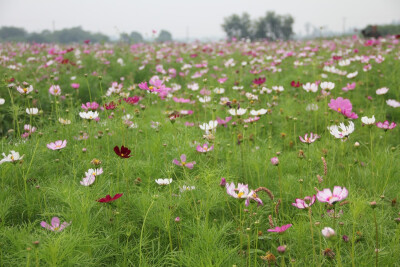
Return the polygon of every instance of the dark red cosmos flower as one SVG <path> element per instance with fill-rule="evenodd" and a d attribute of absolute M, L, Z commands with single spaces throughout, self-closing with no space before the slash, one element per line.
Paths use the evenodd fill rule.
<path fill-rule="evenodd" d="M 116 107 L 116 105 L 113 101 L 109 103 L 105 103 L 104 106 L 106 109 L 107 110 L 114 110 Z"/>
<path fill-rule="evenodd" d="M 90 42 L 90 40 L 85 40 L 84 42 L 85 44 L 89 44 Z"/>
<path fill-rule="evenodd" d="M 297 83 L 294 81 L 292 81 L 291 84 L 291 86 L 297 88 L 303 85 L 302 84 L 302 82 L 301 84 L 298 80 Z"/>
<path fill-rule="evenodd" d="M 122 192 L 121 194 L 117 194 L 113 197 L 109 196 L 111 195 L 106 195 L 106 197 L 98 199 L 97 201 L 96 199 L 97 202 L 106 203 L 114 201 L 119 198 L 124 194 Z"/>
<path fill-rule="evenodd" d="M 128 158 L 130 157 L 131 149 L 130 151 L 127 147 L 121 146 L 121 149 L 117 146 L 114 147 L 114 152 L 119 156 L 122 158 Z"/>
<path fill-rule="evenodd" d="M 257 79 L 253 80 L 253 84 L 260 85 L 264 83 L 265 83 L 266 79 L 265 77 L 263 78 L 259 77 L 261 78 L 255 78 Z"/>
<path fill-rule="evenodd" d="M 122 99 L 124 100 L 124 101 L 130 104 L 135 104 L 141 99 L 137 96 L 133 96 L 135 97 L 130 97 Z"/>

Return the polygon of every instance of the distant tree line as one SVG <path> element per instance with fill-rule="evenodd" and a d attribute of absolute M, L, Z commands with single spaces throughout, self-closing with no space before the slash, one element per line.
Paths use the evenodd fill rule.
<path fill-rule="evenodd" d="M 39 33 L 34 32 L 29 34 L 24 28 L 4 26 L 0 28 L 0 42 L 4 42 L 8 41 L 13 42 L 25 42 L 48 43 L 81 43 L 86 40 L 89 40 L 93 43 L 109 42 L 110 38 L 106 35 L 99 33 L 93 33 L 84 30 L 80 27 L 76 27 L 54 31 L 44 30 Z M 126 43 L 139 43 L 144 42 L 144 37 L 138 32 L 134 31 L 129 34 L 121 32 L 119 41 Z M 172 37 L 171 33 L 165 30 L 161 30 L 155 40 L 157 42 L 161 42 L 172 41 Z"/>
<path fill-rule="evenodd" d="M 109 37 L 103 34 L 99 33 L 91 33 L 82 29 L 81 27 L 74 27 L 69 29 L 65 29 L 54 31 L 45 30 L 39 33 L 34 32 L 29 34 L 25 29 L 21 28 L 13 27 L 0 27 L 0 41 L 28 42 L 47 43 L 55 42 L 56 43 L 65 43 L 82 42 L 86 40 L 90 40 L 92 42 L 102 42 L 109 41 Z"/>
<path fill-rule="evenodd" d="M 135 31 L 134 31 L 129 34 L 125 33 L 121 33 L 120 36 L 119 41 L 126 43 L 140 43 L 144 42 L 144 40 L 143 36 L 139 33 Z M 169 32 L 165 30 L 161 30 L 158 35 L 155 39 L 156 42 L 169 42 L 173 40 L 172 38 L 172 34 Z"/>
<path fill-rule="evenodd" d="M 366 38 L 374 37 L 375 38 L 388 35 L 399 35 L 400 33 L 400 24 L 392 24 L 388 25 L 369 25 L 363 29 L 361 31 L 362 35 Z"/>
<path fill-rule="evenodd" d="M 249 13 L 244 13 L 240 16 L 236 14 L 230 16 L 225 18 L 222 27 L 225 32 L 229 38 L 248 38 L 252 40 L 259 39 L 277 40 L 279 39 L 284 40 L 288 40 L 294 35 L 292 27 L 294 22 L 293 16 L 289 15 L 279 15 L 274 12 L 268 11 L 265 16 L 254 20 L 251 20 Z"/>

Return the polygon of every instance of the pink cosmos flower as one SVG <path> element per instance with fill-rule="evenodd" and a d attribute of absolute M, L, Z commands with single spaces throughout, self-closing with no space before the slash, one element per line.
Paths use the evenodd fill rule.
<path fill-rule="evenodd" d="M 70 223 L 64 222 L 60 225 L 60 219 L 57 217 L 53 217 L 51 221 L 51 225 L 44 221 L 41 222 L 41 226 L 49 230 L 56 232 L 61 232 L 63 229 L 71 224 L 71 221 Z"/>
<path fill-rule="evenodd" d="M 61 149 L 66 147 L 67 143 L 67 140 L 61 141 L 63 140 L 57 140 L 57 141 L 47 144 L 47 148 L 51 149 L 52 150 L 61 150 Z"/>
<path fill-rule="evenodd" d="M 201 146 L 202 145 L 198 145 L 196 148 L 197 151 L 203 153 L 205 153 L 209 151 L 213 150 L 214 146 L 215 145 L 213 145 L 209 147 L 207 143 L 205 143 L 205 144 Z"/>
<path fill-rule="evenodd" d="M 224 77 L 225 78 L 219 78 L 218 81 L 221 85 L 222 84 L 226 82 L 228 78 Z"/>
<path fill-rule="evenodd" d="M 313 134 L 311 131 L 310 136 L 309 138 L 308 135 L 309 134 L 305 134 L 304 138 L 301 136 L 299 136 L 300 141 L 304 143 L 310 144 L 314 142 L 319 138 L 321 137 L 316 134 Z"/>
<path fill-rule="evenodd" d="M 383 122 L 377 122 L 376 125 L 377 127 L 386 130 L 384 131 L 390 130 L 396 127 L 397 124 L 395 122 L 391 122 L 389 125 L 389 123 L 387 120 Z"/>
<path fill-rule="evenodd" d="M 52 85 L 49 89 L 49 93 L 55 96 L 61 95 L 61 90 L 59 85 Z"/>
<path fill-rule="evenodd" d="M 173 101 L 177 103 L 188 103 L 192 100 L 189 99 L 181 98 L 173 97 Z"/>
<path fill-rule="evenodd" d="M 317 197 L 318 201 L 322 202 L 326 202 L 330 204 L 332 204 L 336 202 L 341 201 L 347 198 L 348 194 L 348 190 L 344 187 L 343 188 L 339 186 L 334 186 L 333 193 L 332 192 L 330 189 L 323 189 L 323 191 L 320 191 L 317 193 Z"/>
<path fill-rule="evenodd" d="M 271 164 L 276 166 L 277 165 L 279 164 L 279 160 L 278 157 L 272 157 L 271 160 Z"/>
<path fill-rule="evenodd" d="M 225 186 L 226 184 L 226 179 L 223 177 L 222 177 L 220 182 L 220 186 Z"/>
<path fill-rule="evenodd" d="M 314 204 L 316 199 L 316 195 L 311 196 L 313 197 L 307 196 L 303 198 L 305 199 L 297 199 L 296 197 L 295 203 L 292 203 L 292 205 L 300 209 L 308 208 Z"/>
<path fill-rule="evenodd" d="M 250 117 L 246 119 L 244 119 L 244 122 L 247 123 L 252 123 L 257 121 L 261 118 L 256 116 L 254 117 Z"/>
<path fill-rule="evenodd" d="M 79 83 L 72 83 L 71 86 L 73 89 L 79 89 L 80 85 Z"/>
<path fill-rule="evenodd" d="M 223 125 L 226 129 L 227 125 L 227 123 L 233 118 L 230 116 L 228 117 L 227 117 L 224 119 L 222 119 L 218 117 L 216 119 L 218 123 L 218 125 Z"/>
<path fill-rule="evenodd" d="M 191 162 L 186 162 L 186 155 L 184 154 L 183 153 L 180 157 L 181 161 L 180 163 L 176 158 L 175 160 L 174 158 L 173 163 L 179 166 L 188 167 L 186 168 L 192 169 L 196 163 L 195 161 Z"/>
<path fill-rule="evenodd" d="M 356 86 L 356 83 L 354 82 L 352 83 L 347 83 L 347 84 L 346 86 L 342 88 L 342 90 L 348 92 L 346 91 L 353 90 L 354 90 Z"/>
<path fill-rule="evenodd" d="M 96 102 L 87 102 L 86 104 L 82 104 L 81 107 L 83 109 L 86 111 L 90 110 L 88 109 L 93 110 L 97 110 L 99 108 L 99 104 Z"/>
<path fill-rule="evenodd" d="M 338 99 L 331 99 L 330 103 L 328 105 L 330 108 L 338 112 L 351 119 L 357 119 L 358 117 L 358 115 L 353 112 L 352 111 L 352 105 L 349 99 L 344 99 L 341 97 L 336 98 Z"/>
<path fill-rule="evenodd" d="M 278 226 L 273 229 L 269 229 L 266 231 L 270 232 L 284 233 L 282 232 L 284 232 L 292 226 L 292 224 L 288 224 L 286 225 L 280 226 L 280 227 Z"/>

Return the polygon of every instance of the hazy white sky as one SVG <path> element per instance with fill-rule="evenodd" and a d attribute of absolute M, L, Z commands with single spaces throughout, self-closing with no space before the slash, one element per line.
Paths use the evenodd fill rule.
<path fill-rule="evenodd" d="M 146 37 L 151 36 L 152 29 L 158 30 L 165 29 L 171 32 L 174 38 L 184 38 L 188 35 L 192 38 L 223 37 L 224 33 L 220 25 L 223 23 L 223 18 L 235 13 L 240 14 L 247 11 L 253 19 L 264 15 L 269 10 L 282 14 L 290 14 L 295 18 L 294 31 L 298 33 L 305 33 L 305 23 L 309 22 L 316 26 L 326 26 L 331 30 L 342 32 L 344 17 L 346 28 L 353 27 L 361 28 L 369 24 L 385 24 L 393 21 L 400 22 L 400 0 L 195 0 L 71 0 L 0 0 L 0 26 L 15 26 L 22 27 L 30 32 L 53 28 L 53 21 L 56 29 L 78 26 L 93 32 L 101 32 L 111 36 L 118 36 L 119 32 L 130 32 L 134 30 L 139 32 Z"/>

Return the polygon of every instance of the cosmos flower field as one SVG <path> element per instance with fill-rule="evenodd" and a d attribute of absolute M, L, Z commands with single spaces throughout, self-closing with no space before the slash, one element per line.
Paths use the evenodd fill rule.
<path fill-rule="evenodd" d="M 0 65 L 1 79 L 0 102 L 1 153 L 0 162 L 0 266 L 400 266 L 400 211 L 398 201 L 400 190 L 400 137 L 399 133 L 400 111 L 400 42 L 393 35 L 375 41 L 352 37 L 341 39 L 279 42 L 228 41 L 212 43 L 120 44 L 76 44 L 70 45 L 11 43 L 0 43 Z"/>

